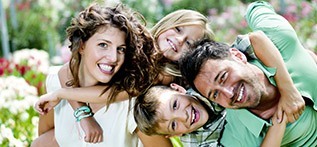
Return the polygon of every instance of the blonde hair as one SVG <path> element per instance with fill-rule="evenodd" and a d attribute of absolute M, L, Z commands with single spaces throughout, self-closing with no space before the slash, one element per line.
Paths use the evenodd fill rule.
<path fill-rule="evenodd" d="M 159 35 L 160 35 L 164 32 L 170 29 L 181 26 L 196 25 L 201 26 L 204 30 L 204 34 L 202 39 L 209 39 L 213 40 L 214 38 L 214 34 L 212 30 L 210 28 L 208 23 L 208 19 L 202 14 L 196 11 L 192 10 L 181 9 L 170 13 L 161 19 L 150 31 L 155 41 L 157 41 Z M 165 59 L 165 63 L 161 69 L 162 71 L 166 73 L 177 77 L 181 77 L 180 71 L 177 63 Z"/>

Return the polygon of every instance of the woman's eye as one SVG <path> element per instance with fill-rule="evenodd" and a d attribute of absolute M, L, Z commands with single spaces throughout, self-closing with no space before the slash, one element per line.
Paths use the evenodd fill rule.
<path fill-rule="evenodd" d="M 176 110 L 177 108 L 177 101 L 174 101 L 173 106 L 173 110 Z"/>
<path fill-rule="evenodd" d="M 119 54 L 124 54 L 126 52 L 126 48 L 124 47 L 118 47 L 117 50 Z"/>
<path fill-rule="evenodd" d="M 108 44 L 106 43 L 99 43 L 98 46 L 105 48 L 109 47 L 108 46 Z"/>

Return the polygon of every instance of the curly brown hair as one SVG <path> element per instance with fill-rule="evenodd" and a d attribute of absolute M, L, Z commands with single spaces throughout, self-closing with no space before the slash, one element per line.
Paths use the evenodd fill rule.
<path fill-rule="evenodd" d="M 86 41 L 98 31 L 98 29 L 108 26 L 114 27 L 126 33 L 125 44 L 126 42 L 127 48 L 125 55 L 125 61 L 120 69 L 108 83 L 99 83 L 99 85 L 104 85 L 108 87 L 100 95 L 111 89 L 110 96 L 108 99 L 107 104 L 113 102 L 118 93 L 125 90 L 131 97 L 136 96 L 148 88 L 157 76 L 157 71 L 155 62 L 157 54 L 153 39 L 145 26 L 145 21 L 142 15 L 133 11 L 122 4 L 119 4 L 114 7 L 107 7 L 94 3 L 79 13 L 78 16 L 72 19 L 71 24 L 67 29 L 67 34 L 71 43 L 70 48 L 72 55 L 69 65 L 73 78 L 72 80 L 66 83 L 67 86 L 80 87 L 78 73 L 81 56 L 79 50 L 82 45 Z M 143 21 L 143 24 L 140 22 Z"/>

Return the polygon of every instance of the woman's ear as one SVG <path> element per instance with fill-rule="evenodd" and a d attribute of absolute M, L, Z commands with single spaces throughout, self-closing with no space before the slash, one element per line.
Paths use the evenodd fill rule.
<path fill-rule="evenodd" d="M 82 55 L 84 52 L 84 44 L 81 40 L 80 42 L 79 53 Z"/>
<path fill-rule="evenodd" d="M 247 63 L 247 59 L 245 55 L 245 54 L 242 53 L 242 52 L 235 48 L 230 48 L 229 50 L 231 54 L 232 58 L 232 59 L 236 60 L 241 61 L 244 63 Z"/>
<path fill-rule="evenodd" d="M 171 88 L 181 93 L 186 94 L 186 92 L 185 88 L 184 88 L 181 86 L 175 83 L 171 83 L 170 86 Z"/>

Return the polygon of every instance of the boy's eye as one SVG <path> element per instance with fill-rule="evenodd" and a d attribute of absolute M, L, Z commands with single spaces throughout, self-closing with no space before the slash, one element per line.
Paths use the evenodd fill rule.
<path fill-rule="evenodd" d="M 176 122 L 174 120 L 171 124 L 172 130 L 175 131 L 176 126 Z"/>
<path fill-rule="evenodd" d="M 126 52 L 126 48 L 124 47 L 118 47 L 117 50 L 119 54 L 124 54 Z"/>
<path fill-rule="evenodd" d="M 97 45 L 103 48 L 107 48 L 108 46 L 108 44 L 106 43 L 100 43 Z"/>
<path fill-rule="evenodd" d="M 176 110 L 177 108 L 177 101 L 174 101 L 173 106 L 173 110 Z"/>

